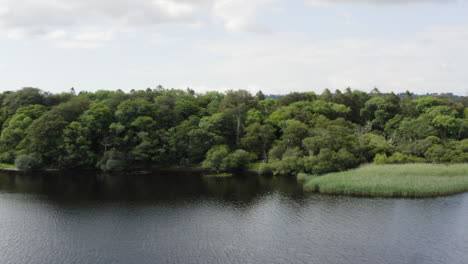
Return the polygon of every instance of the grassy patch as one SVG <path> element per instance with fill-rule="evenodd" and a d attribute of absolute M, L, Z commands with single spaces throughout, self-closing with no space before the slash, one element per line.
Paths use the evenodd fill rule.
<path fill-rule="evenodd" d="M 203 177 L 212 178 L 218 178 L 227 177 L 231 177 L 234 175 L 231 173 L 219 173 L 215 174 L 208 174 L 203 176 Z"/>
<path fill-rule="evenodd" d="M 4 163 L 0 163 L 0 167 L 3 168 L 16 168 L 15 165 L 11 164 Z"/>
<path fill-rule="evenodd" d="M 452 165 L 432 164 L 403 164 L 401 165 L 366 165 L 359 168 L 343 172 L 326 174 L 326 175 L 310 179 L 304 186 L 305 190 L 315 191 L 326 194 L 340 194 L 366 196 L 401 197 L 430 197 L 448 195 L 468 191 L 468 164 L 456 164 Z"/>
<path fill-rule="evenodd" d="M 319 176 L 314 175 L 301 172 L 297 176 L 297 180 L 303 182 L 313 180 L 311 179 L 315 178 Z"/>

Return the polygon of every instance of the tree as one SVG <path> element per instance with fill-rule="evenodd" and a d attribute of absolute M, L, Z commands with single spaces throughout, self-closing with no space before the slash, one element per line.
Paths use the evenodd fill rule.
<path fill-rule="evenodd" d="M 150 116 L 148 117 L 154 116 L 156 111 L 156 107 L 149 102 L 145 100 L 141 99 L 133 99 L 124 101 L 118 105 L 117 110 L 115 113 L 116 120 L 122 124 L 127 125 L 134 121 L 137 118 L 141 116 Z"/>
<path fill-rule="evenodd" d="M 4 128 L 1 132 L 0 141 L 0 150 L 7 152 L 14 152 L 18 150 L 18 145 L 25 139 L 27 132 L 28 127 L 30 126 L 35 119 L 39 118 L 42 114 L 46 112 L 46 107 L 39 105 L 31 105 L 22 107 L 17 110 L 15 115 L 14 115 L 4 124 Z M 11 159 L 5 162 L 12 162 Z M 14 154 L 10 157 L 13 158 Z"/>
<path fill-rule="evenodd" d="M 301 122 L 296 120 L 289 120 L 285 121 L 280 124 L 282 133 L 282 138 L 286 143 L 287 147 L 292 147 L 301 146 L 302 142 L 302 140 L 308 136 L 309 130 L 308 126 Z"/>
<path fill-rule="evenodd" d="M 255 97 L 256 97 L 258 101 L 265 100 L 265 96 L 261 90 L 260 90 L 256 93 Z"/>
<path fill-rule="evenodd" d="M 222 144 L 222 137 L 214 133 L 214 129 L 212 130 L 200 126 L 201 120 L 195 116 L 191 116 L 188 120 L 184 121 L 179 125 L 170 129 L 169 132 L 169 141 L 171 160 L 179 165 L 190 166 L 197 166 L 205 157 L 206 152 L 214 145 Z M 204 123 L 204 125 L 208 125 L 208 123 Z"/>
<path fill-rule="evenodd" d="M 249 109 L 256 104 L 256 101 L 252 95 L 248 91 L 242 90 L 236 91 L 228 91 L 226 95 L 221 103 L 221 109 L 234 116 L 235 120 L 236 141 L 236 145 L 239 145 L 240 141 L 240 137 L 242 126 L 242 122 L 244 121 L 245 115 Z"/>
<path fill-rule="evenodd" d="M 425 115 L 422 115 L 415 119 L 409 118 L 404 118 L 401 122 L 397 130 L 398 140 L 400 144 L 404 144 L 406 142 L 412 142 L 418 139 L 423 139 L 429 136 L 436 136 L 436 131 L 433 126 L 429 117 Z"/>
<path fill-rule="evenodd" d="M 29 155 L 21 154 L 23 155 L 19 155 L 15 160 L 15 166 L 19 169 L 29 170 L 34 169 L 38 169 L 42 167 L 42 163 L 40 159 L 40 158 L 35 155 Z"/>
<path fill-rule="evenodd" d="M 63 131 L 68 124 L 78 119 L 78 117 L 89 107 L 89 101 L 83 98 L 75 97 L 69 101 L 56 106 L 38 118 L 28 127 L 26 136 L 27 142 L 24 143 L 26 149 L 28 153 L 35 153 L 40 155 L 45 165 L 50 166 L 58 166 L 63 149 L 64 136 Z"/>
<path fill-rule="evenodd" d="M 154 156 L 158 153 L 158 145 L 159 141 L 156 133 L 157 125 L 156 121 L 152 117 L 144 116 L 139 116 L 130 124 L 131 130 L 127 133 L 134 135 L 133 138 L 135 138 L 135 145 L 130 149 L 128 157 L 129 160 L 143 163 L 152 161 Z"/>
<path fill-rule="evenodd" d="M 64 131 L 64 147 L 65 153 L 62 157 L 62 161 L 66 167 L 74 167 L 78 166 L 93 167 L 97 162 L 98 156 L 101 156 L 110 146 L 109 141 L 109 126 L 114 120 L 113 113 L 107 105 L 103 103 L 95 103 L 80 116 L 78 121 L 70 123 Z"/>
<path fill-rule="evenodd" d="M 369 161 L 392 163 L 429 161 L 434 162 L 464 162 L 468 160 L 465 141 L 468 136 L 467 97 L 450 95 L 436 96 L 417 96 L 408 92 L 402 96 L 374 90 L 371 94 L 348 88 L 343 93 L 337 89 L 333 94 L 327 89 L 319 96 L 310 92 L 266 97 L 261 91 L 254 96 L 246 91 L 210 92 L 199 94 L 192 90 L 167 89 L 160 87 L 136 90 L 126 93 L 121 91 L 71 92 L 51 94 L 32 87 L 13 92 L 0 93 L 0 161 L 11 163 L 22 154 L 36 157 L 46 167 L 68 168 L 96 166 L 105 170 L 145 166 L 198 166 L 202 164 L 214 170 L 222 171 L 243 169 L 251 159 L 264 159 L 264 170 L 282 174 L 295 174 L 299 172 L 322 173 L 347 169 Z"/>
<path fill-rule="evenodd" d="M 415 100 L 416 105 L 416 109 L 420 114 L 425 112 L 432 107 L 440 105 L 444 104 L 442 103 L 444 102 L 440 99 L 434 97 L 426 96 L 425 97 L 421 97 Z"/>
<path fill-rule="evenodd" d="M 402 98 L 400 108 L 401 106 L 401 112 L 402 116 L 407 117 L 417 117 L 418 113 L 416 109 L 416 107 L 413 100 L 412 99 L 413 96 L 412 95 L 409 91 L 406 91 L 404 97 Z"/>
<path fill-rule="evenodd" d="M 309 137 L 304 139 L 302 142 L 305 149 L 309 154 L 309 156 L 314 156 L 314 155 L 319 153 L 320 149 L 324 146 L 324 142 L 322 137 L 318 136 L 312 136 L 314 137 Z"/>
<path fill-rule="evenodd" d="M 229 150 L 228 146 L 224 145 L 216 145 L 218 146 L 214 146 L 207 152 L 206 157 L 202 164 L 202 167 L 206 169 L 213 169 L 217 171 L 221 171 L 224 167 L 223 165 L 223 161 L 229 154 Z"/>
<path fill-rule="evenodd" d="M 255 153 L 258 157 L 262 157 L 265 162 L 268 162 L 268 150 L 274 142 L 275 136 L 275 131 L 272 126 L 268 125 L 261 125 L 258 123 L 253 123 L 245 129 L 245 135 L 241 141 L 241 145 L 246 149 L 253 153 Z"/>
<path fill-rule="evenodd" d="M 221 167 L 222 170 L 227 171 L 236 171 L 243 170 L 247 167 L 249 163 L 252 158 L 250 154 L 246 151 L 242 149 L 238 149 L 233 152 L 223 159 Z"/>
<path fill-rule="evenodd" d="M 363 140 L 362 152 L 363 152 L 365 157 L 368 161 L 372 161 L 377 154 L 389 154 L 391 151 L 391 147 L 388 143 L 386 139 L 382 136 L 370 133 L 364 135 Z"/>
<path fill-rule="evenodd" d="M 3 101 L 3 105 L 7 107 L 9 115 L 14 114 L 18 108 L 25 106 L 32 105 L 44 105 L 46 102 L 46 97 L 50 95 L 46 93 L 37 88 L 27 87 L 14 92 L 7 94 Z"/>
<path fill-rule="evenodd" d="M 61 156 L 61 165 L 65 167 L 91 167 L 95 164 L 97 159 L 96 154 L 92 149 L 92 142 L 90 139 L 91 135 L 88 127 L 77 121 L 73 121 L 65 128 L 63 132 L 64 136 L 64 150 L 66 154 Z"/>
<path fill-rule="evenodd" d="M 319 99 L 327 102 L 332 102 L 333 100 L 333 96 L 329 89 L 325 89 L 321 95 L 320 94 Z"/>
<path fill-rule="evenodd" d="M 180 122 L 184 120 L 193 115 L 198 115 L 202 110 L 202 109 L 196 102 L 194 97 L 192 100 L 190 100 L 183 98 L 176 101 L 174 108 L 174 113 L 178 122 Z"/>
<path fill-rule="evenodd" d="M 396 106 L 390 103 L 385 99 L 381 97 L 374 96 L 365 103 L 365 107 L 361 111 L 361 115 L 364 120 L 371 122 L 374 128 L 379 129 L 383 129 L 386 122 L 392 118 L 393 118 L 396 113 Z"/>
<path fill-rule="evenodd" d="M 317 99 L 317 96 L 313 93 L 306 93 L 292 92 L 287 95 L 283 96 L 278 99 L 278 104 L 281 106 L 286 106 L 296 102 L 303 101 L 312 101 Z"/>
<path fill-rule="evenodd" d="M 441 139 L 442 138 L 446 138 L 447 134 L 451 132 L 455 132 L 457 127 L 459 124 L 457 121 L 457 119 L 451 116 L 447 115 L 440 115 L 435 117 L 432 121 L 432 123 L 439 131 Z"/>

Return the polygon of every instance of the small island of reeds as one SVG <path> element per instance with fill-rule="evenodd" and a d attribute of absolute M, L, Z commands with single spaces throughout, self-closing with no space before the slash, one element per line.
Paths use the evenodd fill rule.
<path fill-rule="evenodd" d="M 450 195 L 463 192 L 468 191 L 468 164 L 454 164 L 450 165 L 436 164 L 403 164 L 399 165 L 365 165 L 349 171 L 327 174 L 322 176 L 310 177 L 304 186 L 305 190 L 318 192 L 324 194 L 339 194 L 361 196 L 394 197 L 410 197 L 417 198 Z"/>

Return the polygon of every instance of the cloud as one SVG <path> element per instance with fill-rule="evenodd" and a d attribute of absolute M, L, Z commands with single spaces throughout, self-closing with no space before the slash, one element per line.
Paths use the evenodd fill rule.
<path fill-rule="evenodd" d="M 109 42 L 115 40 L 117 36 L 117 32 L 115 29 L 109 28 L 85 27 L 87 28 L 81 28 L 75 32 L 55 31 L 50 33 L 46 35 L 46 38 L 56 40 L 56 46 L 63 48 L 80 48 L 91 49 L 103 47 L 107 46 Z"/>
<path fill-rule="evenodd" d="M 466 0 L 305 0 L 306 4 L 314 6 L 327 6 L 335 4 L 355 4 L 378 5 L 392 5 L 413 4 L 422 4 L 433 3 L 438 4 L 451 3 L 462 2 Z"/>
<path fill-rule="evenodd" d="M 124 26 L 130 26 L 151 25 L 169 23 L 194 24 L 197 20 L 202 11 L 206 11 L 206 7 L 211 3 L 211 0 L 101 0 L 97 1 L 93 0 L 0 0 L 0 29 L 9 37 L 17 39 L 47 35 L 56 30 L 66 30 L 70 28 L 89 25 L 89 24 L 101 26 L 107 24 L 116 24 Z"/>
<path fill-rule="evenodd" d="M 297 33 L 277 32 L 273 34 L 256 34 L 246 38 L 242 37 L 236 38 L 212 40 L 199 40 L 191 42 L 191 51 L 179 57 L 175 56 L 163 64 L 153 64 L 139 65 L 130 72 L 128 79 L 144 80 L 150 84 L 156 76 L 165 86 L 182 88 L 191 87 L 198 91 L 238 89 L 247 89 L 253 93 L 261 89 L 264 93 L 283 94 L 293 91 L 312 91 L 320 93 L 325 88 L 342 90 L 350 86 L 354 89 L 369 91 L 376 86 L 382 91 L 388 92 L 392 91 L 399 92 L 410 90 L 417 93 L 438 92 L 452 92 L 465 95 L 468 90 L 468 78 L 465 71 L 468 59 L 468 55 L 465 51 L 468 46 L 468 25 L 462 26 L 431 27 L 416 33 L 405 35 L 398 38 L 384 37 L 316 39 L 305 33 Z M 188 48 L 176 41 L 172 45 L 175 54 L 184 52 Z M 190 57 L 190 54 L 203 54 L 198 57 Z M 200 64 L 200 56 L 205 61 Z"/>
<path fill-rule="evenodd" d="M 275 0 L 257 0 L 253 1 L 247 0 L 101 0 L 97 1 L 93 0 L 0 0 L 0 27 L 10 30 L 21 30 L 24 34 L 35 35 L 45 34 L 55 28 L 60 28 L 89 23 L 116 23 L 133 26 L 175 23 L 193 25 L 200 25 L 200 16 L 211 15 L 222 20 L 227 30 L 238 31 L 258 31 L 263 27 L 255 23 L 255 17 L 260 7 L 261 7 Z"/>
<path fill-rule="evenodd" d="M 209 76 L 219 79 L 213 81 L 210 86 L 215 88 L 217 83 L 224 84 L 230 79 L 230 88 L 246 88 L 252 85 L 269 93 L 285 93 L 289 91 L 314 91 L 321 92 L 324 88 L 343 89 L 349 86 L 356 89 L 369 90 L 376 86 L 383 91 L 404 91 L 408 89 L 420 93 L 443 90 L 463 94 L 468 90 L 468 79 L 464 71 L 468 55 L 465 51 L 468 46 L 468 26 L 432 27 L 415 34 L 407 35 L 401 39 L 377 38 L 346 38 L 319 40 L 302 33 L 280 33 L 260 35 L 247 39 L 241 39 L 237 41 L 209 43 L 199 45 L 209 50 L 198 51 L 220 59 L 212 65 L 203 65 L 204 69 L 197 69 L 197 75 L 192 83 L 198 83 Z M 191 76 L 189 72 L 182 76 Z M 211 71 L 212 75 L 205 74 Z"/>
<path fill-rule="evenodd" d="M 233 32 L 267 32 L 270 30 L 265 26 L 257 23 L 256 18 L 257 14 L 261 8 L 275 1 L 276 0 L 258 0 L 254 1 L 250 0 L 219 0 L 214 2 L 213 11 L 214 16 L 220 18 L 222 21 L 226 30 Z"/>
<path fill-rule="evenodd" d="M 226 31 L 235 32 L 268 32 L 267 27 L 256 22 L 257 13 L 266 5 L 277 0 L 140 0 L 9 0 L 0 0 L 0 34 L 10 39 L 21 40 L 33 38 L 43 38 L 51 40 L 61 39 L 68 37 L 77 39 L 62 40 L 60 46 L 81 47 L 95 47 L 102 46 L 103 41 L 96 45 L 95 36 L 91 36 L 92 40 L 86 40 L 92 32 L 86 32 L 87 36 L 76 32 L 91 26 L 101 28 L 107 27 L 112 28 L 119 27 L 122 32 L 128 32 L 137 27 L 151 26 L 165 24 L 178 24 L 194 30 L 201 28 L 209 21 L 222 24 Z M 82 44 L 75 45 L 77 40 Z M 84 42 L 93 42 L 90 44 L 84 44 Z M 67 45 L 61 45 L 66 41 Z"/>

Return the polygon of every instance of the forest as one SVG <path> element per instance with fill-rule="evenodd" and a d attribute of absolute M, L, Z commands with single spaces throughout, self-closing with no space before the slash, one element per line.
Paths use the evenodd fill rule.
<path fill-rule="evenodd" d="M 369 93 L 351 89 L 331 91 L 327 89 L 320 94 L 312 92 L 294 92 L 281 96 L 266 96 L 260 91 L 255 95 L 243 90 L 231 90 L 224 93 L 216 92 L 197 93 L 192 90 L 166 89 L 160 86 L 153 89 L 133 90 L 129 92 L 104 90 L 76 93 L 72 88 L 70 92 L 54 94 L 35 88 L 28 88 L 0 93 L 0 163 L 14 164 L 21 169 L 56 168 L 96 168 L 104 170 L 116 170 L 145 167 L 201 167 L 215 171 L 236 171 L 246 169 L 253 163 L 258 163 L 260 172 L 266 174 L 296 175 L 300 172 L 321 174 L 354 168 L 364 163 L 388 164 L 397 163 L 459 163 L 468 162 L 468 97 L 448 95 L 415 95 L 409 92 L 399 95 L 392 93 L 383 93 L 376 89 Z"/>

